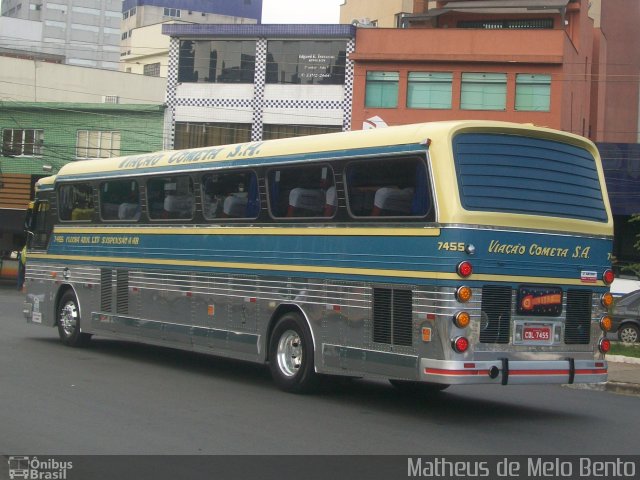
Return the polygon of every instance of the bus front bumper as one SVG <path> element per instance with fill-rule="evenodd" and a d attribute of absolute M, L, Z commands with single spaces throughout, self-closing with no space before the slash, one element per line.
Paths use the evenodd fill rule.
<path fill-rule="evenodd" d="M 536 361 L 526 361 L 502 359 L 487 361 L 448 361 L 425 359 L 421 359 L 421 380 L 425 382 L 456 385 L 475 384 L 519 385 L 526 384 L 556 384 L 601 383 L 607 381 L 607 362 L 603 360 L 580 360 L 569 358 L 562 360 Z"/>

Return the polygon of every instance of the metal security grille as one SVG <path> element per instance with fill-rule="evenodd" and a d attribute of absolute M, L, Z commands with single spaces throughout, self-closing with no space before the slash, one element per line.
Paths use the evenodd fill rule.
<path fill-rule="evenodd" d="M 373 311 L 373 342 L 405 346 L 411 346 L 413 338 L 412 319 L 412 307 L 413 299 L 411 290 L 401 289 L 396 289 L 374 288 Z"/>
<path fill-rule="evenodd" d="M 128 314 L 129 298 L 129 275 L 128 271 L 122 270 L 117 270 L 116 275 L 117 280 L 116 297 L 116 313 L 121 314 Z"/>
<path fill-rule="evenodd" d="M 499 19 L 475 21 L 461 21 L 457 22 L 457 28 L 490 29 L 552 29 L 555 21 L 551 18 L 545 18 L 543 19 Z"/>
<path fill-rule="evenodd" d="M 101 294 L 100 301 L 100 305 L 101 311 L 106 312 L 111 312 L 112 298 L 113 295 L 112 290 L 112 269 L 101 269 L 100 274 Z"/>
<path fill-rule="evenodd" d="M 567 292 L 567 310 L 565 328 L 565 344 L 588 344 L 590 341 L 590 329 L 592 301 L 592 292 L 585 290 L 569 289 Z"/>
<path fill-rule="evenodd" d="M 510 335 L 512 291 L 511 287 L 498 286 L 484 286 L 482 290 L 480 343 L 493 343 L 504 344 L 509 343 Z"/>

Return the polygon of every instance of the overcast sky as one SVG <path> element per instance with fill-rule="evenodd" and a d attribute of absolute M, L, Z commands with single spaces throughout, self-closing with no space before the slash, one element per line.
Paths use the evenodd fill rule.
<path fill-rule="evenodd" d="M 339 19 L 339 7 L 343 2 L 343 0 L 263 0 L 263 15 L 262 19 L 263 23 L 338 23 Z M 2 0 L 0 0 L 0 7 L 2 4 Z"/>
<path fill-rule="evenodd" d="M 320 24 L 329 23 L 338 23 L 339 19 L 339 6 L 343 3 L 343 0 L 263 0 L 263 8 L 262 23 L 316 23 Z"/>

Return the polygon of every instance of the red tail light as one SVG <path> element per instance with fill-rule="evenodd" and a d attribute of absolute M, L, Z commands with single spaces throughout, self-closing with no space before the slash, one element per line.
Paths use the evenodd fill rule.
<path fill-rule="evenodd" d="M 602 277 L 605 284 L 609 285 L 614 281 L 615 277 L 614 273 L 612 270 L 608 269 L 606 270 L 605 270 Z"/>
<path fill-rule="evenodd" d="M 469 344 L 469 340 L 465 337 L 460 336 L 455 338 L 452 342 L 452 348 L 458 353 L 463 353 L 468 350 Z"/>
<path fill-rule="evenodd" d="M 599 342 L 599 348 L 600 352 L 605 353 L 609 352 L 610 348 L 611 348 L 611 344 L 610 340 L 606 338 L 602 338 Z"/>
<path fill-rule="evenodd" d="M 473 268 L 470 262 L 466 261 L 461 261 L 457 266 L 456 270 L 458 274 L 459 275 L 464 278 L 469 277 L 473 272 Z"/>

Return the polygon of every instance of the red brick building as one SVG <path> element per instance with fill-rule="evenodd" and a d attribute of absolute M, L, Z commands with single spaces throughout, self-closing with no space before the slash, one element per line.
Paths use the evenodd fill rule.
<path fill-rule="evenodd" d="M 596 21 L 603 28 L 598 28 L 589 14 L 589 2 L 585 0 L 451 0 L 437 2 L 436 7 L 428 9 L 425 1 L 424 11 L 407 16 L 401 29 L 358 28 L 356 39 L 356 51 L 349 56 L 355 63 L 352 129 L 366 128 L 367 119 L 378 116 L 389 125 L 448 119 L 489 119 L 533 123 L 587 136 L 598 141 L 637 142 L 638 110 L 638 80 L 612 83 L 620 77 L 612 76 L 612 70 L 633 72 L 638 60 L 624 61 L 620 46 L 627 40 L 627 45 L 638 45 L 636 29 L 626 20 L 624 31 L 615 28 L 623 19 L 626 6 L 636 11 L 640 2 L 609 0 L 602 7 L 602 13 Z M 618 97 L 623 90 L 627 107 L 622 119 L 615 116 L 615 102 L 605 103 L 605 98 Z M 615 31 L 617 48 L 611 49 L 607 38 L 608 31 Z M 629 47 L 629 56 L 635 56 L 635 48 Z"/>

